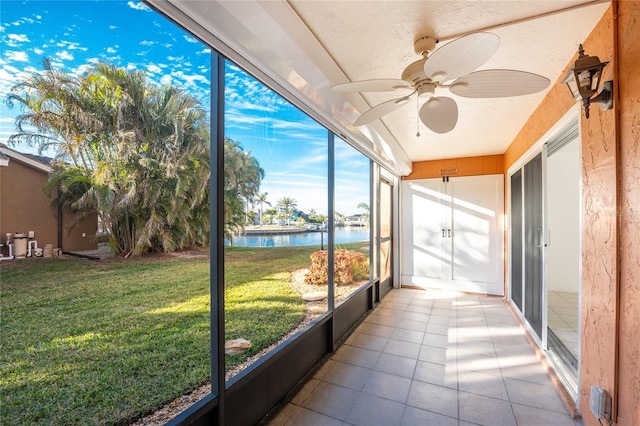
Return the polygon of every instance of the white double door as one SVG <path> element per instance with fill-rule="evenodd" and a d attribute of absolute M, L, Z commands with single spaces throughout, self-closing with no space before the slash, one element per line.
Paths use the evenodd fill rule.
<path fill-rule="evenodd" d="M 504 234 L 504 175 L 484 175 L 468 177 L 456 177 L 403 181 L 401 195 L 401 284 L 487 294 L 504 295 L 504 263 L 503 256 Z"/>

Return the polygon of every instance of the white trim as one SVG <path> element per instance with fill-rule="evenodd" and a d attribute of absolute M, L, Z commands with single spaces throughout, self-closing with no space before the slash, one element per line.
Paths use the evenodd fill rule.
<path fill-rule="evenodd" d="M 509 177 L 519 169 L 523 167 L 527 162 L 541 152 L 544 144 L 556 134 L 559 130 L 563 128 L 571 121 L 576 119 L 580 120 L 580 116 L 581 108 L 579 103 L 577 103 L 567 111 L 562 118 L 561 118 L 521 156 L 509 167 L 507 174 Z"/>
<path fill-rule="evenodd" d="M 33 159 L 9 148 L 4 147 L 0 145 L 0 151 L 9 157 L 14 159 L 27 165 L 47 173 L 54 171 L 51 167 L 39 161 Z M 8 166 L 8 160 L 7 163 Z"/>

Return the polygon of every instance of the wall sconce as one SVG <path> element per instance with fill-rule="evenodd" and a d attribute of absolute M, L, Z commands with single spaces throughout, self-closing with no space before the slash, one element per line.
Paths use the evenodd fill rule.
<path fill-rule="evenodd" d="M 612 109 L 613 101 L 612 93 L 613 87 L 613 80 L 603 83 L 603 89 L 597 96 L 593 97 L 597 92 L 604 67 L 610 62 L 601 63 L 597 56 L 592 57 L 584 54 L 583 44 L 579 44 L 579 57 L 575 62 L 573 68 L 569 70 L 563 81 L 569 89 L 573 98 L 578 101 L 582 101 L 586 118 L 589 119 L 589 105 L 592 103 L 600 103 L 602 110 Z"/>

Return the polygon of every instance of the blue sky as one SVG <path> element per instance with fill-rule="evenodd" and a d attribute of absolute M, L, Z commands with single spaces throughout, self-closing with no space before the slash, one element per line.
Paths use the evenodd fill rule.
<path fill-rule="evenodd" d="M 27 73 L 40 72 L 43 57 L 48 57 L 55 68 L 74 74 L 83 74 L 93 62 L 103 61 L 131 69 L 145 71 L 149 80 L 157 84 L 172 84 L 183 87 L 208 107 L 210 82 L 210 49 L 158 14 L 138 1 L 29 1 L 1 0 L 0 5 L 0 100 L 0 142 L 4 143 L 15 130 L 14 119 L 20 109 L 9 109 L 4 102 L 8 91 Z M 312 208 L 326 214 L 327 131 L 289 103 L 230 63 L 226 70 L 226 135 L 237 141 L 257 158 L 266 175 L 260 190 L 269 194 L 268 199 L 274 205 L 283 195 L 297 200 L 299 210 L 307 211 Z M 344 143 L 338 141 L 336 152 L 336 210 L 344 214 L 363 213 L 356 207 L 359 202 L 368 202 L 368 160 Z M 36 152 L 35 148 L 16 145 L 15 149 L 25 152 Z"/>

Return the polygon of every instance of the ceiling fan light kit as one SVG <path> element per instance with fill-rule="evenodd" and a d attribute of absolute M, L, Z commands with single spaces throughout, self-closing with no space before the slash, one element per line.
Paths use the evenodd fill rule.
<path fill-rule="evenodd" d="M 365 125 L 394 111 L 409 101 L 410 97 L 417 93 L 417 99 L 427 99 L 418 112 L 419 119 L 431 130 L 437 133 L 447 133 L 455 128 L 458 117 L 458 106 L 453 98 L 435 95 L 437 91 L 445 88 L 455 95 L 468 98 L 489 98 L 519 96 L 543 91 L 551 82 L 545 77 L 524 71 L 501 69 L 474 71 L 483 65 L 495 52 L 499 47 L 500 39 L 497 35 L 486 32 L 479 32 L 463 36 L 436 49 L 436 39 L 430 36 L 418 37 L 413 44 L 415 52 L 424 57 L 407 66 L 399 79 L 385 79 L 365 80 L 333 85 L 330 90 L 338 92 L 379 92 L 412 89 L 410 94 L 378 104 L 362 114 L 353 124 L 357 126 Z"/>

